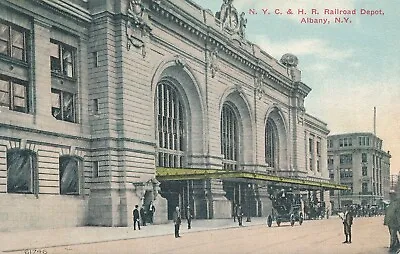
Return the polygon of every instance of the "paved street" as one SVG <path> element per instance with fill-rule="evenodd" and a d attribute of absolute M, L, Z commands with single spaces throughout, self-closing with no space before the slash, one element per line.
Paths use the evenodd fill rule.
<path fill-rule="evenodd" d="M 307 221 L 301 226 L 297 224 L 293 227 L 284 222 L 279 228 L 275 225 L 271 228 L 261 224 L 260 219 L 251 226 L 238 227 L 234 223 L 228 228 L 220 221 L 221 225 L 214 226 L 212 231 L 198 225 L 199 221 L 195 221 L 193 232 L 183 228 L 181 238 L 174 239 L 172 224 L 156 226 L 147 226 L 142 231 L 129 232 L 137 235 L 144 234 L 142 238 L 126 238 L 122 240 L 105 239 L 96 243 L 78 243 L 56 247 L 45 247 L 36 249 L 36 253 L 45 252 L 50 254 L 57 253 L 148 253 L 154 254 L 159 253 L 167 254 L 192 253 L 298 253 L 369 253 L 373 254 L 388 253 L 388 232 L 386 227 L 382 225 L 383 217 L 375 217 L 371 218 L 355 218 L 353 229 L 353 244 L 341 244 L 344 239 L 342 225 L 340 219 L 334 218 L 327 220 Z M 162 231 L 158 230 L 152 237 L 151 230 L 163 227 Z M 15 251 L 7 251 L 7 253 L 24 253 L 24 249 Z M 54 246 L 58 245 L 50 243 L 46 246 Z M 109 229 L 108 233 L 112 234 L 112 229 Z M 165 230 L 171 230 L 170 234 Z"/>

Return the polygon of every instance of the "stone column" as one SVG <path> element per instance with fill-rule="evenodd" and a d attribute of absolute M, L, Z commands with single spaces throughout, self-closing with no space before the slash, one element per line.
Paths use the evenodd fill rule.
<path fill-rule="evenodd" d="M 208 197 L 211 202 L 210 213 L 210 217 L 213 218 L 231 218 L 232 214 L 231 213 L 231 205 L 232 207 L 231 201 L 227 199 L 225 195 L 226 193 L 223 189 L 223 184 L 222 180 L 218 179 L 212 179 L 214 180 L 209 180 L 209 184 L 208 189 L 210 195 Z"/>

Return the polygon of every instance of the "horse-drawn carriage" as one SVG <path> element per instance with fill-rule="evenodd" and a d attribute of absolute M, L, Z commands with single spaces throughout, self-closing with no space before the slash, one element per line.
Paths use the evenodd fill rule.
<path fill-rule="evenodd" d="M 304 219 L 301 207 L 301 203 L 300 196 L 294 194 L 291 190 L 283 189 L 269 188 L 269 192 L 270 198 L 272 202 L 272 214 L 268 215 L 267 222 L 268 227 L 271 227 L 274 219 L 279 227 L 282 222 L 290 222 L 291 227 L 292 225 L 293 227 L 296 221 L 301 225 Z"/>

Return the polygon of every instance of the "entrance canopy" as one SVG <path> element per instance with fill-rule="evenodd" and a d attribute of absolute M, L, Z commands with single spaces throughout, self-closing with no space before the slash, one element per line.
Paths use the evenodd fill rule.
<path fill-rule="evenodd" d="M 174 168 L 166 168 L 158 167 L 156 170 L 156 178 L 160 181 L 169 181 L 194 180 L 217 179 L 228 179 L 232 180 L 237 179 L 237 180 L 242 179 L 252 183 L 265 184 L 276 184 L 294 187 L 298 187 L 301 189 L 313 189 L 336 190 L 348 190 L 348 186 L 329 182 L 327 181 L 321 181 L 297 178 L 285 177 L 267 174 L 241 171 L 233 171 L 209 169 Z"/>

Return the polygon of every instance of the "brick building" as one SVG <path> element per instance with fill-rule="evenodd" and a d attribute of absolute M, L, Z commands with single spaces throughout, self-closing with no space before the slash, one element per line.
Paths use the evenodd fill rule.
<path fill-rule="evenodd" d="M 326 124 L 305 113 L 304 100 L 311 89 L 302 82 L 296 56 L 287 54 L 279 62 L 245 38 L 245 20 L 231 3 L 223 4 L 220 11 L 215 15 L 190 1 L 178 0 L 149 0 L 145 1 L 111 0 L 98 1 L 66 0 L 55 1 L 47 0 L 22 1 L 0 0 L 0 199 L 2 223 L 0 230 L 35 227 L 58 227 L 87 225 L 126 226 L 130 224 L 132 210 L 135 204 L 147 206 L 151 201 L 156 205 L 155 223 L 165 222 L 175 205 L 192 205 L 196 218 L 222 218 L 231 216 L 233 203 L 250 202 L 253 216 L 264 216 L 271 210 L 267 192 L 257 182 L 220 180 L 157 181 L 156 173 L 157 168 L 222 169 L 277 175 L 319 183 L 328 181 L 326 150 L 326 137 L 329 132 Z"/>

